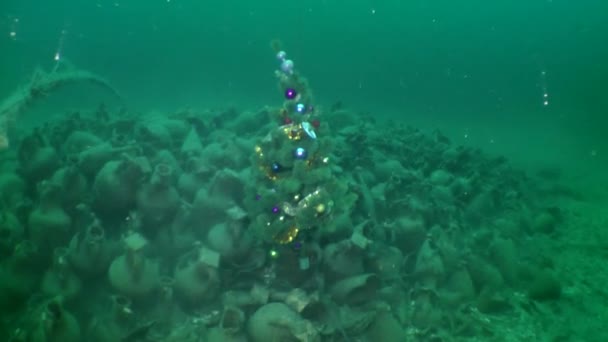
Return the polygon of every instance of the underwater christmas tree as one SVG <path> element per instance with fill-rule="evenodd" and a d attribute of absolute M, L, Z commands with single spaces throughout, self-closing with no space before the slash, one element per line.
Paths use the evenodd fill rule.
<path fill-rule="evenodd" d="M 332 235 L 340 229 L 331 220 L 337 215 L 349 213 L 357 197 L 349 192 L 346 182 L 340 182 L 332 170 L 330 154 L 331 150 L 331 139 L 329 127 L 321 118 L 321 111 L 313 105 L 312 94 L 307 82 L 294 68 L 294 64 L 278 44 L 272 44 L 281 67 L 275 72 L 284 101 L 282 107 L 270 110 L 271 118 L 275 123 L 266 136 L 256 145 L 252 162 L 255 166 L 256 181 L 246 201 L 252 222 L 251 228 L 257 236 L 276 247 L 291 246 L 298 248 L 308 239 L 318 240 L 321 235 Z M 276 254 L 278 249 L 272 248 L 271 253 Z"/>

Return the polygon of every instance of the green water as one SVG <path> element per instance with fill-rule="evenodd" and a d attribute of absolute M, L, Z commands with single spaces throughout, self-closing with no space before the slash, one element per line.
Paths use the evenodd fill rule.
<path fill-rule="evenodd" d="M 0 5 L 0 100 L 28 80 L 37 65 L 50 70 L 59 61 L 67 61 L 108 79 L 122 94 L 130 111 L 141 113 L 171 111 L 187 107 L 202 109 L 235 106 L 241 110 L 254 110 L 264 105 L 279 105 L 276 83 L 272 71 L 277 67 L 269 41 L 280 38 L 299 71 L 309 79 L 317 103 L 326 107 L 339 103 L 353 111 L 385 120 L 393 120 L 429 130 L 440 129 L 456 143 L 479 147 L 490 154 L 507 156 L 509 162 L 529 172 L 552 170 L 563 174 L 563 181 L 599 201 L 577 212 L 600 226 L 605 225 L 606 201 L 608 190 L 608 62 L 608 2 L 600 0 L 503 0 L 491 1 L 365 0 L 247 1 L 225 0 L 206 1 L 194 0 L 1 0 Z M 59 92 L 18 119 L 17 126 L 25 129 L 72 110 L 95 107 L 101 100 L 113 108 L 120 105 L 111 95 L 85 91 L 76 97 L 69 92 Z"/>
<path fill-rule="evenodd" d="M 437 1 L 231 1 L 202 2 L 198 1 L 26 1 L 5 0 L 0 6 L 1 33 L 0 94 L 7 94 L 35 65 L 52 66 L 55 53 L 75 64 L 103 75 L 124 92 L 132 106 L 141 110 L 234 104 L 243 107 L 271 104 L 276 94 L 269 71 L 275 61 L 268 54 L 268 42 L 275 37 L 281 39 L 301 70 L 312 80 L 318 101 L 325 103 L 341 101 L 350 108 L 365 110 L 379 117 L 392 117 L 424 127 L 439 127 L 457 139 L 467 137 L 469 141 L 526 162 L 542 160 L 573 168 L 584 167 L 589 172 L 606 164 L 608 149 L 603 136 L 605 121 L 608 45 L 603 42 L 608 31 L 608 5 L 599 0 L 569 1 Z M 548 93 L 549 106 L 543 106 L 543 93 Z"/>

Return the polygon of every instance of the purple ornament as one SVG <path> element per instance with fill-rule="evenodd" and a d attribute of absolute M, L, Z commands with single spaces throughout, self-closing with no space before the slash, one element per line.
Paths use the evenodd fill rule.
<path fill-rule="evenodd" d="M 279 207 L 275 206 L 272 208 L 272 213 L 279 213 L 279 209 L 280 211 Z"/>
<path fill-rule="evenodd" d="M 287 88 L 285 91 L 285 96 L 288 100 L 292 100 L 296 98 L 297 94 L 296 90 L 292 88 Z"/>

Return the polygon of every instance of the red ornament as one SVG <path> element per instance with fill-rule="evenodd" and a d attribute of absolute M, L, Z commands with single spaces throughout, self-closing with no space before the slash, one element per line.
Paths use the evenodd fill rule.
<path fill-rule="evenodd" d="M 320 124 L 320 121 L 317 119 L 311 121 L 311 125 L 316 128 L 319 128 Z"/>
<path fill-rule="evenodd" d="M 289 117 L 285 117 L 283 121 L 285 122 L 283 123 L 287 125 L 292 123 L 293 122 Z"/>

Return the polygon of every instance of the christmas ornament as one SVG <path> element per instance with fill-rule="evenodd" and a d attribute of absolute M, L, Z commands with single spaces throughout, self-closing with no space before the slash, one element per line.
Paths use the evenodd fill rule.
<path fill-rule="evenodd" d="M 285 61 L 287 55 L 285 51 L 279 51 L 276 56 L 278 60 L 282 62 Z"/>
<path fill-rule="evenodd" d="M 283 202 L 281 206 L 284 213 L 292 217 L 297 215 L 297 207 L 294 206 L 287 202 Z"/>
<path fill-rule="evenodd" d="M 292 88 L 287 88 L 285 91 L 285 96 L 288 100 L 292 100 L 296 98 L 297 94 L 296 90 Z"/>
<path fill-rule="evenodd" d="M 303 137 L 305 133 L 303 129 L 302 128 L 301 124 L 295 124 L 291 123 L 293 124 L 286 125 L 279 127 L 283 132 L 283 133 L 287 135 L 288 139 L 293 140 L 299 140 Z"/>
<path fill-rule="evenodd" d="M 326 211 L 324 210 L 326 209 L 325 204 L 321 203 L 319 204 L 315 207 L 315 211 L 316 209 L 317 214 L 322 214 Z"/>
<path fill-rule="evenodd" d="M 275 259 L 277 259 L 279 256 L 279 252 L 275 249 L 271 249 L 269 252 L 269 254 L 270 258 Z"/>
<path fill-rule="evenodd" d="M 288 75 L 292 75 L 294 71 L 294 62 L 291 60 L 285 59 L 281 62 L 281 66 L 280 67 L 282 72 Z"/>
<path fill-rule="evenodd" d="M 261 147 L 262 146 L 256 145 L 254 149 L 255 152 L 258 157 L 262 157 L 263 155 L 263 151 Z"/>
<path fill-rule="evenodd" d="M 318 138 L 317 137 L 312 124 L 308 122 L 305 121 L 301 123 L 301 126 L 303 130 L 310 138 L 314 139 Z"/>
<path fill-rule="evenodd" d="M 281 171 L 282 170 L 282 166 L 278 163 L 274 162 L 271 166 L 271 170 L 275 173 L 277 173 Z"/>
<path fill-rule="evenodd" d="M 307 195 L 301 200 L 297 203 L 297 211 L 299 216 L 302 217 L 306 216 L 307 218 L 311 214 L 316 217 L 330 212 L 334 202 L 329 199 L 330 197 L 328 193 L 323 189 L 320 188 Z"/>
<path fill-rule="evenodd" d="M 306 112 L 306 107 L 303 103 L 299 103 L 297 104 L 296 105 L 296 112 L 300 113 L 301 114 L 307 113 Z"/>
<path fill-rule="evenodd" d="M 291 227 L 285 231 L 280 233 L 276 236 L 274 240 L 278 243 L 281 244 L 288 244 L 294 241 L 297 236 L 299 232 L 299 228 L 295 226 Z"/>
<path fill-rule="evenodd" d="M 299 147 L 295 149 L 294 153 L 294 157 L 297 159 L 303 160 L 307 158 L 308 154 L 306 150 L 304 148 L 300 147 Z"/>

